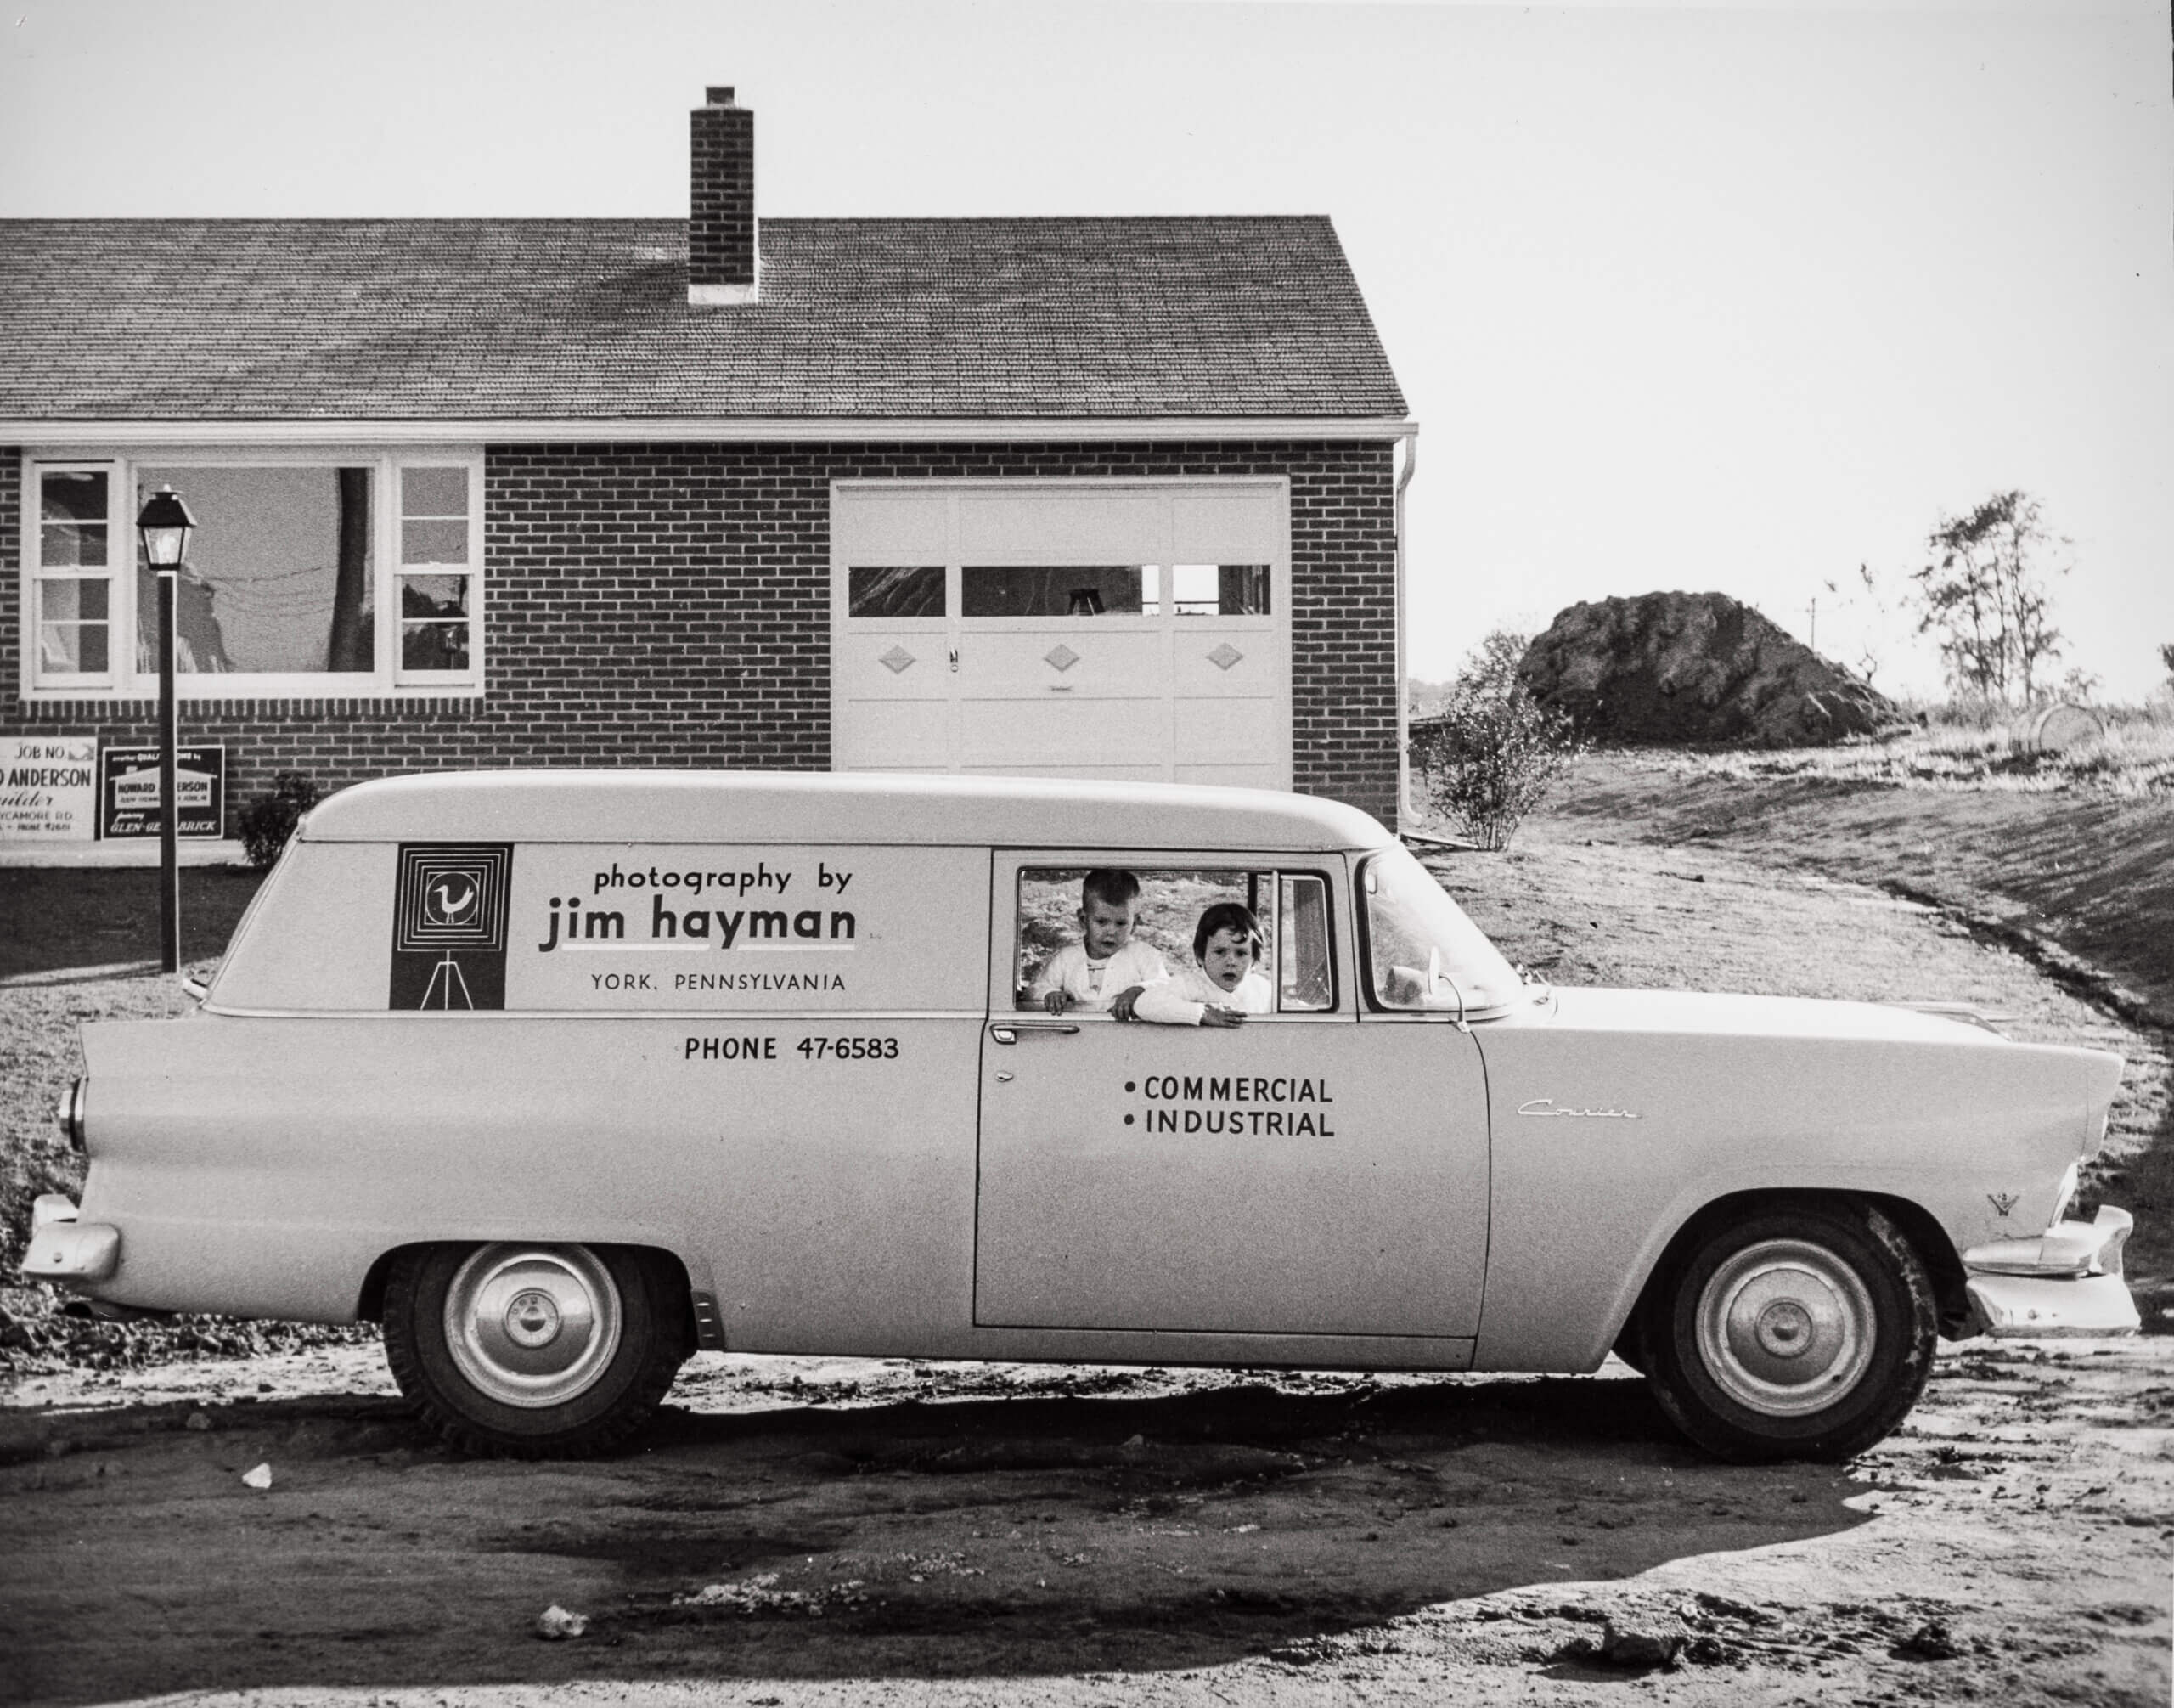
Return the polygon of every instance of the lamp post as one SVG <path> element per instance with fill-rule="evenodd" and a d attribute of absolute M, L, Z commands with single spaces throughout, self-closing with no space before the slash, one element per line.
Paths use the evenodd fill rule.
<path fill-rule="evenodd" d="M 160 690 L 161 909 L 161 966 L 164 972 L 177 972 L 179 965 L 179 924 L 175 632 L 177 576 L 195 521 L 180 497 L 169 486 L 161 486 L 145 502 L 136 521 L 146 559 L 157 572 Z"/>

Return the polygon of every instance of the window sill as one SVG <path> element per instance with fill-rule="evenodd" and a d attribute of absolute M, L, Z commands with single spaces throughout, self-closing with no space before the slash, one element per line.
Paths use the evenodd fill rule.
<path fill-rule="evenodd" d="M 345 683 L 322 678 L 268 681 L 229 677 L 208 679 L 183 678 L 177 681 L 177 700 L 183 704 L 204 702 L 388 701 L 482 698 L 487 687 L 478 680 L 388 684 L 375 678 Z M 64 705 L 91 702 L 134 702 L 155 704 L 160 696 L 156 681 L 121 685 L 69 686 L 40 685 L 20 692 L 24 703 Z"/>

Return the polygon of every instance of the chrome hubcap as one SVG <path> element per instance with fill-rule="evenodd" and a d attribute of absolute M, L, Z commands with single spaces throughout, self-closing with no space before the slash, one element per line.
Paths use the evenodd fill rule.
<path fill-rule="evenodd" d="M 1809 1241 L 1777 1240 L 1759 1243 L 1732 1256 L 1709 1280 L 1698 1299 L 1696 1322 L 1698 1350 L 1707 1371 L 1730 1397 L 1749 1410 L 1776 1418 L 1797 1416 L 1822 1410 L 1848 1395 L 1868 1368 L 1873 1350 L 1874 1313 L 1869 1293 L 1854 1271 L 1830 1250 Z"/>
<path fill-rule="evenodd" d="M 533 1409 L 566 1402 L 589 1389 L 612 1361 L 622 1333 L 621 1304 L 617 1287 L 601 1263 L 584 1248 L 497 1244 L 476 1251 L 462 1264 L 448 1290 L 445 1309 L 446 1339 L 453 1361 L 470 1383 L 487 1397 L 510 1406 Z"/>

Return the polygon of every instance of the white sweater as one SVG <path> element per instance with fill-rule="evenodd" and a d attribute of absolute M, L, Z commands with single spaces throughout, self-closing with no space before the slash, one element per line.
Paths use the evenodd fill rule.
<path fill-rule="evenodd" d="M 1107 1012 L 1114 996 L 1134 985 L 1152 985 L 1166 980 L 1169 975 L 1159 952 L 1148 944 L 1135 941 L 1124 944 L 1104 961 L 1090 961 L 1083 945 L 1076 943 L 1062 946 L 1046 963 L 1031 987 L 1030 996 L 1037 1005 L 1053 989 L 1063 989 L 1070 1001 L 1070 1006 L 1089 1012 Z"/>
<path fill-rule="evenodd" d="M 1135 1001 L 1134 1012 L 1137 1018 L 1163 1024 L 1200 1025 L 1206 1006 L 1235 1009 L 1248 1016 L 1273 1012 L 1273 993 L 1268 979 L 1257 969 L 1248 972 L 1234 990 L 1226 991 L 1209 979 L 1199 967 L 1189 964 L 1165 981 L 1147 985 Z"/>

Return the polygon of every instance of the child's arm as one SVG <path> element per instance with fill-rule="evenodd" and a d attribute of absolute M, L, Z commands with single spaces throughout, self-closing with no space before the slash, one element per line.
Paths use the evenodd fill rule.
<path fill-rule="evenodd" d="M 1126 994 L 1132 998 L 1131 1012 L 1135 1017 L 1161 1024 L 1228 1028 L 1242 1024 L 1243 1014 L 1218 1000 L 1225 995 L 1187 967 L 1180 977 L 1162 979 Z"/>
<path fill-rule="evenodd" d="M 1164 980 L 1129 990 L 1130 1017 L 1164 1025 L 1201 1025 L 1206 1004 L 1187 999 L 1180 991 L 1175 980 Z"/>
<path fill-rule="evenodd" d="M 1045 961 L 1028 991 L 1029 1001 L 1045 1007 L 1050 1014 L 1062 1015 L 1070 998 L 1063 986 L 1071 944 L 1058 949 Z"/>

